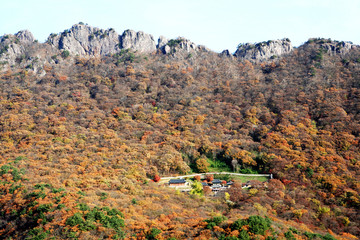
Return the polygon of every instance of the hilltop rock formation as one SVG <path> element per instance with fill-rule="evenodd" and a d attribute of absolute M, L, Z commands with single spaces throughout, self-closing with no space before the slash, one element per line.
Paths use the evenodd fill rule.
<path fill-rule="evenodd" d="M 157 48 L 159 49 L 163 49 L 163 47 L 165 47 L 168 42 L 168 39 L 163 36 L 160 36 L 158 40 L 158 43 Z"/>
<path fill-rule="evenodd" d="M 118 53 L 125 48 L 135 52 L 164 54 L 173 58 L 182 59 L 195 57 L 202 53 L 211 52 L 208 48 L 194 43 L 189 40 L 182 37 L 169 40 L 162 36 L 159 37 L 157 44 L 152 35 L 140 31 L 126 30 L 120 35 L 112 28 L 105 30 L 79 23 L 74 25 L 69 29 L 57 34 L 51 34 L 48 38 L 46 43 L 37 43 L 34 38 L 33 34 L 27 30 L 22 30 L 15 34 L 8 34 L 0 37 L 0 61 L 1 65 L 8 65 L 12 66 L 16 63 L 21 63 L 25 67 L 29 65 L 34 67 L 33 59 L 44 64 L 46 62 L 57 63 L 59 59 L 54 60 L 51 56 L 60 56 L 62 51 L 67 51 L 73 56 L 92 57 L 109 56 Z M 236 57 L 241 60 L 248 60 L 256 63 L 276 58 L 289 53 L 293 50 L 292 44 L 289 39 L 271 40 L 254 44 L 248 43 L 240 44 L 233 55 L 227 50 L 217 54 L 221 57 L 228 58 Z M 331 55 L 344 55 L 353 49 L 359 47 L 349 42 L 340 42 L 329 39 L 313 38 L 300 47 L 312 47 L 324 49 L 324 51 Z M 42 67 L 39 65 L 38 70 Z"/>
<path fill-rule="evenodd" d="M 220 53 L 219 54 L 220 57 L 234 57 L 232 55 L 228 49 L 224 50 Z"/>
<path fill-rule="evenodd" d="M 26 30 L 21 30 L 23 31 L 20 31 L 14 35 L 13 34 L 9 34 L 5 35 L 0 38 L 0 61 L 4 64 L 14 65 L 17 61 L 18 63 L 29 57 L 27 49 L 31 48 L 31 45 L 34 41 L 35 40 L 32 33 L 30 31 Z"/>
<path fill-rule="evenodd" d="M 177 58 L 188 57 L 195 55 L 199 52 L 204 52 L 211 51 L 205 47 L 201 45 L 197 45 L 189 40 L 181 37 L 178 37 L 178 38 L 167 41 L 167 40 L 163 38 L 159 39 L 159 43 L 158 46 L 161 51 L 165 54 L 170 55 Z"/>
<path fill-rule="evenodd" d="M 319 38 L 311 38 L 304 44 L 307 45 L 316 44 L 321 48 L 325 50 L 328 54 L 332 56 L 337 55 L 343 56 L 344 55 L 353 49 L 357 48 L 359 46 L 352 44 L 352 42 L 341 41 L 337 41 L 329 39 Z"/>
<path fill-rule="evenodd" d="M 119 36 L 113 29 L 104 30 L 86 25 L 82 24 L 74 24 L 71 29 L 65 31 L 58 35 L 56 34 L 51 34 L 48 39 L 47 42 L 51 45 L 60 50 L 68 50 L 71 54 L 76 55 L 84 56 L 88 55 L 93 56 L 102 56 L 116 53 L 119 49 L 119 45 L 120 41 Z"/>
<path fill-rule="evenodd" d="M 141 32 L 143 31 L 136 32 L 132 30 L 125 30 L 121 37 L 121 48 L 124 49 L 133 49 L 131 50 L 147 53 L 156 51 L 156 44 L 152 35 Z"/>
<path fill-rule="evenodd" d="M 234 54 L 234 56 L 238 58 L 255 62 L 261 62 L 270 59 L 278 57 L 282 55 L 290 53 L 293 49 L 291 42 L 288 38 L 278 40 L 271 40 L 264 42 L 253 44 L 250 43 L 240 44 Z"/>
<path fill-rule="evenodd" d="M 22 30 L 15 34 L 15 38 L 16 37 L 18 38 L 20 42 L 28 44 L 33 43 L 35 40 L 33 34 L 28 30 Z"/>
<path fill-rule="evenodd" d="M 82 24 L 74 24 L 71 29 L 65 31 L 58 35 L 54 33 L 50 35 L 47 42 L 51 45 L 60 50 L 68 50 L 72 55 L 89 56 L 102 56 L 114 54 L 122 49 L 132 49 L 132 50 L 146 53 L 156 51 L 156 44 L 152 36 L 143 32 L 136 32 L 132 30 L 126 30 L 121 36 L 112 29 L 105 30 Z"/>
<path fill-rule="evenodd" d="M 169 40 L 162 36 L 158 39 L 157 44 L 152 35 L 140 31 L 126 30 L 120 35 L 112 28 L 105 30 L 80 23 L 74 25 L 69 29 L 57 34 L 50 34 L 45 44 L 38 44 L 40 48 L 52 47 L 48 49 L 54 55 L 59 55 L 59 51 L 68 51 L 71 56 L 92 57 L 108 56 L 118 53 L 124 49 L 130 49 L 131 51 L 143 53 L 152 53 L 157 51 L 172 57 L 179 58 L 188 58 L 196 55 L 200 52 L 208 52 L 210 50 L 203 46 L 197 45 L 189 40 L 181 37 Z M 16 59 L 24 55 L 26 48 L 34 43 L 34 38 L 31 32 L 24 30 L 13 35 L 9 34 L 0 38 L 2 42 L 0 52 L 0 60 L 7 64 L 13 65 Z"/>

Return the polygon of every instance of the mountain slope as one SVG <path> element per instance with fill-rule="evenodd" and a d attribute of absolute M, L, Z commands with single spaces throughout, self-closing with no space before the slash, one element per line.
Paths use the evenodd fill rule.
<path fill-rule="evenodd" d="M 220 55 L 181 38 L 167 41 L 162 38 L 157 46 L 149 35 L 127 31 L 120 36 L 112 30 L 102 30 L 79 24 L 44 43 L 36 43 L 28 32 L 4 36 L 1 40 L 3 66 L 0 78 L 0 143 L 2 180 L 1 215 L 1 233 L 3 237 L 21 238 L 41 236 L 60 238 L 78 237 L 84 239 L 114 237 L 168 239 L 239 237 L 246 233 L 252 238 L 264 238 L 270 236 L 281 238 L 342 238 L 349 239 L 360 235 L 359 206 L 359 177 L 360 52 L 358 46 L 324 39 L 311 39 L 303 45 L 277 58 L 251 62 L 245 59 Z M 239 171 L 248 172 L 272 173 L 275 179 L 246 191 L 238 185 L 231 189 L 227 198 L 198 197 L 176 192 L 150 181 L 155 175 L 166 176 L 200 171 L 207 163 L 216 163 L 232 171 L 235 161 Z M 262 218 L 248 218 L 252 215 L 268 216 L 272 224 L 262 232 L 255 232 L 249 227 L 253 221 L 267 225 Z M 228 220 L 213 217 L 223 214 Z M 321 235 L 310 235 L 311 231 Z"/>

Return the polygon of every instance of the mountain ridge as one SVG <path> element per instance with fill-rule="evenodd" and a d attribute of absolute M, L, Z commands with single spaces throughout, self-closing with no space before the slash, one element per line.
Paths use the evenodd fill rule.
<path fill-rule="evenodd" d="M 147 54 L 154 53 L 161 53 L 179 58 L 184 58 L 195 55 L 199 52 L 215 52 L 202 45 L 198 45 L 185 38 L 181 37 L 169 40 L 161 35 L 156 41 L 152 35 L 141 31 L 125 30 L 122 34 L 118 34 L 112 27 L 106 30 L 81 23 L 73 25 L 71 28 L 57 34 L 50 34 L 45 43 L 40 43 L 40 45 L 49 44 L 54 50 L 67 51 L 71 54 L 86 57 L 106 56 L 118 53 L 123 49 L 129 49 Z M 229 50 L 225 50 L 218 54 L 221 56 L 234 57 L 240 60 L 248 60 L 254 62 L 261 62 L 271 60 L 291 53 L 294 49 L 289 38 L 284 39 L 272 40 L 256 43 L 246 43 L 238 45 L 236 51 L 231 54 Z M 322 39 L 324 48 L 331 54 L 344 54 L 354 48 L 359 47 L 349 42 L 341 41 L 335 41 L 328 39 Z M 31 32 L 27 30 L 22 30 L 15 34 L 6 34 L 0 38 L 1 43 L 10 36 L 15 36 L 15 43 L 29 44 L 37 42 Z M 4 62 L 8 61 L 10 65 L 14 63 L 16 58 L 25 53 L 23 47 L 18 47 L 12 44 L 12 51 L 10 49 L 8 58 L 2 56 L 6 51 L 1 51 L 0 60 Z M 320 42 L 321 38 L 312 38 L 313 42 Z M 302 47 L 311 42 L 310 40 L 297 48 Z"/>

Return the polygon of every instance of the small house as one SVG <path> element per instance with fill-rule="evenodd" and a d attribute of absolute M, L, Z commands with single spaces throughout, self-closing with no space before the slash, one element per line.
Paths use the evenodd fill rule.
<path fill-rule="evenodd" d="M 186 183 L 185 179 L 170 179 L 169 184 L 168 182 L 169 186 L 169 187 L 173 187 L 184 186 L 186 185 Z"/>

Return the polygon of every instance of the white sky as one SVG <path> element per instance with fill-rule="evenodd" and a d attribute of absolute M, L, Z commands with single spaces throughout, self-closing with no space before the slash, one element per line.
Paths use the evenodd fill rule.
<path fill-rule="evenodd" d="M 296 47 L 311 37 L 323 37 L 337 40 L 350 41 L 356 44 L 360 44 L 360 0 L 221 0 L 100 0 L 1 0 L 0 27 L 0 35 L 16 32 L 25 29 L 29 29 L 40 42 L 44 42 L 51 33 L 58 33 L 81 21 L 92 26 L 106 29 L 113 28 L 120 34 L 127 29 L 146 32 L 153 35 L 157 39 L 161 34 L 169 39 L 181 36 L 219 52 L 225 49 L 234 52 L 239 43 L 264 41 L 288 37 Z"/>

